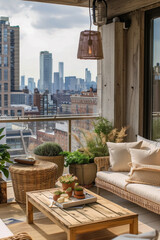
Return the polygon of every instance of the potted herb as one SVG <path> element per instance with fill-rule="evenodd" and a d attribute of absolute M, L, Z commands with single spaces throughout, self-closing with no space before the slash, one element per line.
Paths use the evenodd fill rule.
<path fill-rule="evenodd" d="M 68 187 L 65 192 L 68 194 L 69 198 L 72 196 L 72 187 Z"/>
<path fill-rule="evenodd" d="M 64 175 L 60 177 L 58 178 L 60 179 L 58 179 L 62 185 L 63 190 L 65 190 L 69 188 L 70 186 L 73 190 L 74 188 L 75 182 L 77 181 L 77 177 L 72 175 L 73 174 L 66 174 L 68 175 Z"/>
<path fill-rule="evenodd" d="M 64 164 L 64 157 L 60 155 L 61 154 L 59 153 L 63 151 L 59 144 L 50 142 L 46 142 L 42 144 L 35 148 L 34 153 L 35 159 L 38 160 L 47 161 L 52 162 L 58 165 L 58 174 L 57 178 L 61 176 L 63 174 Z"/>
<path fill-rule="evenodd" d="M 78 199 L 84 199 L 85 197 L 83 190 L 83 187 L 82 187 L 78 185 L 76 185 L 74 189 L 74 197 L 76 197 Z"/>
<path fill-rule="evenodd" d="M 77 151 L 71 152 L 66 152 L 66 151 L 61 153 L 65 158 L 65 167 L 68 167 L 69 165 L 69 170 L 70 174 L 77 176 L 78 180 L 78 182 L 82 185 L 87 185 L 85 186 L 92 184 L 92 183 L 95 179 L 96 173 L 96 164 L 92 161 L 94 161 L 94 158 L 81 152 Z"/>
<path fill-rule="evenodd" d="M 54 201 L 58 201 L 56 200 L 61 197 L 59 196 L 63 193 L 59 190 L 57 190 L 56 192 L 55 190 L 53 197 Z"/>

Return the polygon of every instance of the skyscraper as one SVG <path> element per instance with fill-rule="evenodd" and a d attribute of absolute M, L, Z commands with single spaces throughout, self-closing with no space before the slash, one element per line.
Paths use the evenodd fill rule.
<path fill-rule="evenodd" d="M 86 83 L 90 83 L 91 81 L 91 73 L 88 69 L 87 67 L 85 70 L 85 81 Z"/>
<path fill-rule="evenodd" d="M 51 94 L 52 90 L 52 53 L 50 53 L 47 51 L 41 51 L 40 54 L 40 90 L 41 92 L 45 92 L 45 90 L 48 90 Z"/>
<path fill-rule="evenodd" d="M 64 63 L 63 62 L 59 62 L 59 90 L 62 91 L 63 90 L 64 78 Z"/>
<path fill-rule="evenodd" d="M 25 76 L 21 76 L 21 83 L 20 88 L 22 91 L 25 87 Z"/>
<path fill-rule="evenodd" d="M 54 72 L 54 92 L 55 94 L 57 90 L 60 90 L 60 85 L 59 82 L 60 84 L 59 77 L 59 72 Z"/>
<path fill-rule="evenodd" d="M 19 90 L 19 26 L 10 26 L 9 19 L 8 17 L 0 17 L 0 115 L 14 115 L 10 113 L 13 112 L 15 116 L 18 113 L 22 113 L 22 109 L 18 108 L 14 108 L 14 110 L 12 109 L 10 95 L 11 97 L 11 92 L 15 92 L 15 91 Z"/>
<path fill-rule="evenodd" d="M 34 79 L 35 78 L 28 78 L 28 88 L 31 93 L 35 92 L 34 91 L 35 86 Z"/>

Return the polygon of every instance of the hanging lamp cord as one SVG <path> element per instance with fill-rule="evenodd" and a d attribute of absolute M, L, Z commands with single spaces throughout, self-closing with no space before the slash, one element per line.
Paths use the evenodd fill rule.
<path fill-rule="evenodd" d="M 91 5 L 90 0 L 89 1 L 89 11 L 90 23 L 90 32 L 91 30 L 92 23 L 91 12 Z"/>

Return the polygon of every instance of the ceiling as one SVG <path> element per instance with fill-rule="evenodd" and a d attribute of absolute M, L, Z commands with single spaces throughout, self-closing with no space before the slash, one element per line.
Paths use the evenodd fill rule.
<path fill-rule="evenodd" d="M 26 0 L 29 1 L 39 2 L 50 3 L 58 4 L 67 5 L 77 6 L 84 7 L 88 7 L 88 5 L 89 1 L 87 0 Z"/>

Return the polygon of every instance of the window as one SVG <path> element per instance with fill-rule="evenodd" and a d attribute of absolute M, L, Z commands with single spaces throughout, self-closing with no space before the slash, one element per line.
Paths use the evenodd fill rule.
<path fill-rule="evenodd" d="M 3 37 L 4 42 L 7 42 L 7 28 L 4 28 Z"/>
<path fill-rule="evenodd" d="M 22 116 L 22 110 L 17 110 L 17 116 Z"/>
<path fill-rule="evenodd" d="M 2 65 L 2 57 L 0 55 L 0 68 Z"/>
<path fill-rule="evenodd" d="M 4 92 L 8 92 L 8 83 L 4 83 Z"/>
<path fill-rule="evenodd" d="M 4 56 L 4 67 L 8 67 L 8 57 Z"/>
<path fill-rule="evenodd" d="M 151 139 L 160 141 L 160 40 L 159 42 L 160 36 L 160 8 L 156 8 L 158 9 L 151 10 L 146 12 L 146 17 L 145 30 L 146 28 L 145 37 L 145 78 L 144 85 L 145 83 L 144 90 L 145 88 L 144 115 L 144 136 Z"/>
<path fill-rule="evenodd" d="M 8 110 L 4 110 L 4 115 L 8 116 Z"/>
<path fill-rule="evenodd" d="M 11 116 L 15 116 L 15 110 L 11 110 Z"/>
<path fill-rule="evenodd" d="M 0 83 L 0 93 L 2 89 L 1 88 L 2 85 Z"/>
<path fill-rule="evenodd" d="M 1 101 L 1 94 L 0 97 L 0 108 L 2 106 Z"/>
<path fill-rule="evenodd" d="M 8 69 L 4 69 L 4 81 L 8 81 Z"/>
<path fill-rule="evenodd" d="M 7 107 L 8 105 L 8 95 L 6 93 L 4 96 L 4 106 Z"/>
<path fill-rule="evenodd" d="M 0 67 L 0 82 L 2 79 L 2 69 Z"/>
<path fill-rule="evenodd" d="M 8 45 L 6 43 L 4 46 L 4 55 L 7 55 L 8 53 Z M 0 49 L 1 51 L 1 47 Z"/>

